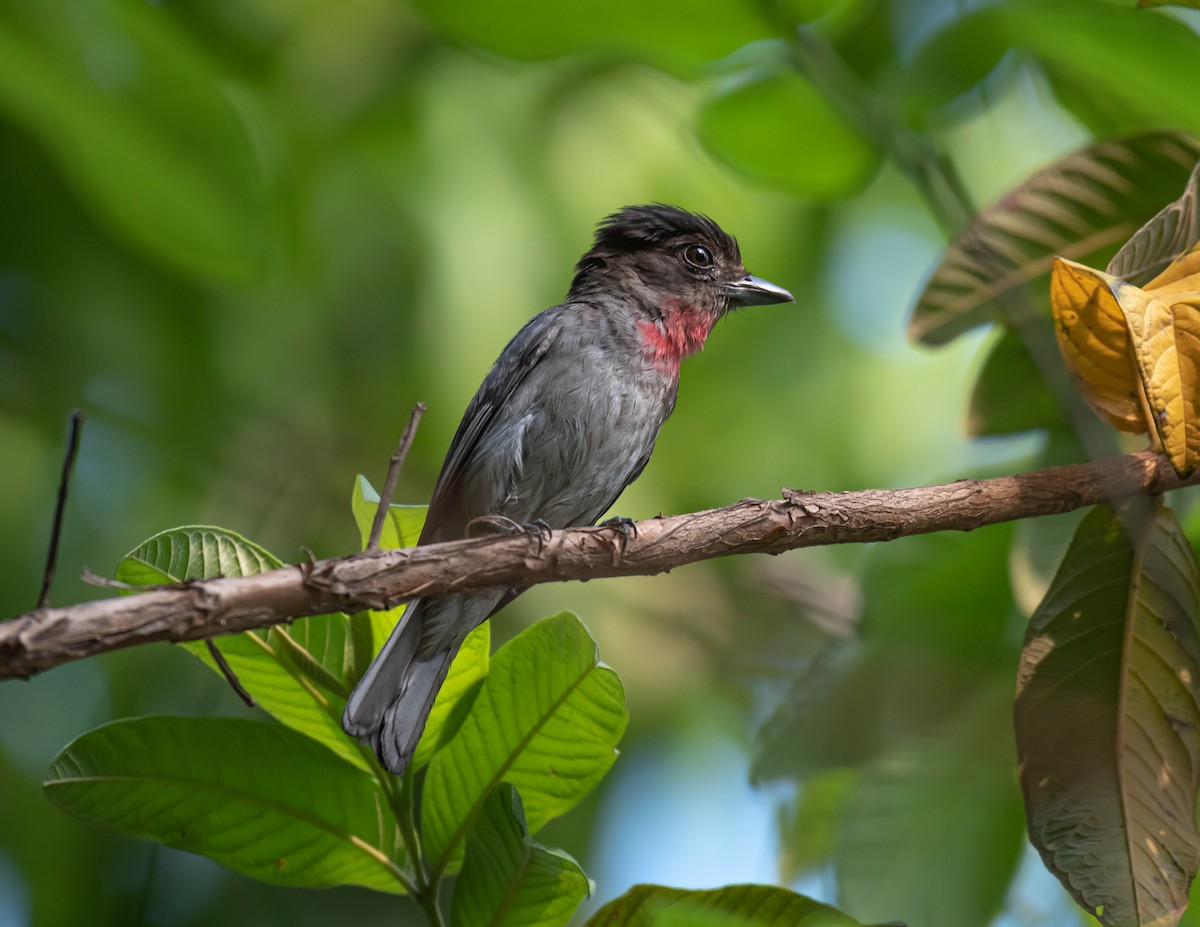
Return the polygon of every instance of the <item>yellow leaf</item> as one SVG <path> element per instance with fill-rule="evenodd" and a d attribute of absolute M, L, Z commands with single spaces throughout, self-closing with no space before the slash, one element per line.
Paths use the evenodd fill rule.
<path fill-rule="evenodd" d="M 1193 287 L 1191 292 L 1170 295 L 1172 303 L 1160 297 L 1161 291 L 1148 291 L 1117 280 L 1111 287 L 1127 320 L 1139 373 L 1158 437 L 1174 469 L 1183 477 L 1190 475 L 1200 464 L 1200 368 L 1200 293 Z"/>
<path fill-rule="evenodd" d="M 1138 376 L 1131 357 L 1129 332 L 1124 313 L 1110 289 L 1111 284 L 1120 282 L 1117 278 L 1069 260 L 1056 257 L 1053 262 L 1050 291 L 1056 334 L 1065 365 L 1077 382 L 1084 398 L 1097 414 L 1120 431 L 1139 433 L 1147 430 L 1139 400 Z"/>
<path fill-rule="evenodd" d="M 1166 299 L 1171 295 L 1192 292 L 1200 292 L 1200 244 L 1189 252 L 1177 258 L 1155 278 L 1146 284 L 1144 288 L 1159 298 Z"/>

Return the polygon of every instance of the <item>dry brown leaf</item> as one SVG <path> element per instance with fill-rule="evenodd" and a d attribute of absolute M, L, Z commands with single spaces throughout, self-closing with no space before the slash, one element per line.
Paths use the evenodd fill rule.
<path fill-rule="evenodd" d="M 1138 375 L 1132 360 L 1129 329 L 1120 305 L 1111 290 L 1111 284 L 1121 282 L 1112 276 L 1063 258 L 1054 258 L 1050 292 L 1056 335 L 1066 367 L 1078 384 L 1084 398 L 1097 414 L 1120 431 L 1137 434 L 1147 430 L 1138 395 Z"/>
<path fill-rule="evenodd" d="M 1112 286 L 1112 290 L 1127 320 L 1138 370 L 1153 419 L 1154 428 L 1173 467 L 1182 476 L 1190 475 L 1200 464 L 1200 396 L 1197 392 L 1200 351 L 1200 274 L 1174 278 L 1167 300 L 1160 297 L 1161 290 L 1142 289 L 1118 280 Z"/>

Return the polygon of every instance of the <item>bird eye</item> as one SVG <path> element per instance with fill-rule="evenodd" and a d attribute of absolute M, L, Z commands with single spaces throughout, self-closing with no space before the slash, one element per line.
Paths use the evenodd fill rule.
<path fill-rule="evenodd" d="M 694 244 L 686 247 L 683 253 L 686 262 L 697 268 L 704 269 L 710 268 L 714 262 L 713 258 L 708 249 L 700 245 Z"/>

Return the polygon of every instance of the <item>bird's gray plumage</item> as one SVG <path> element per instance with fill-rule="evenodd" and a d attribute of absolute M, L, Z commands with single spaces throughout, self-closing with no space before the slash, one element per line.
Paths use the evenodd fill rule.
<path fill-rule="evenodd" d="M 681 355 L 697 348 L 717 318 L 739 300 L 737 286 L 745 288 L 745 303 L 782 301 L 788 293 L 745 274 L 736 242 L 710 220 L 673 207 L 658 205 L 623 209 L 600 224 L 593 247 L 581 258 L 566 301 L 535 316 L 510 341 L 472 399 L 455 434 L 432 497 L 420 544 L 463 538 L 472 520 L 496 515 L 521 525 L 540 520 L 552 529 L 593 524 L 647 464 L 660 429 L 674 408 Z M 413 603 L 351 695 L 342 720 L 347 732 L 372 742 L 384 765 L 398 774 L 407 766 L 453 657 L 467 634 L 520 591 L 492 590 L 477 594 L 427 598 Z M 699 246 L 713 256 L 712 266 L 700 266 L 689 258 Z"/>

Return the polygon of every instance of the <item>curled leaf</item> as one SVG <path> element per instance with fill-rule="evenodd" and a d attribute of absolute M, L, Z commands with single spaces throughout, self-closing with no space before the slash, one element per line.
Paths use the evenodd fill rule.
<path fill-rule="evenodd" d="M 1124 313 L 1109 285 L 1120 282 L 1114 277 L 1064 258 L 1054 258 L 1051 278 L 1050 295 L 1057 339 L 1066 366 L 1087 402 L 1098 415 L 1118 430 L 1129 433 L 1141 433 L 1147 428 L 1138 398 L 1138 377 L 1130 352 L 1130 335 Z"/>

